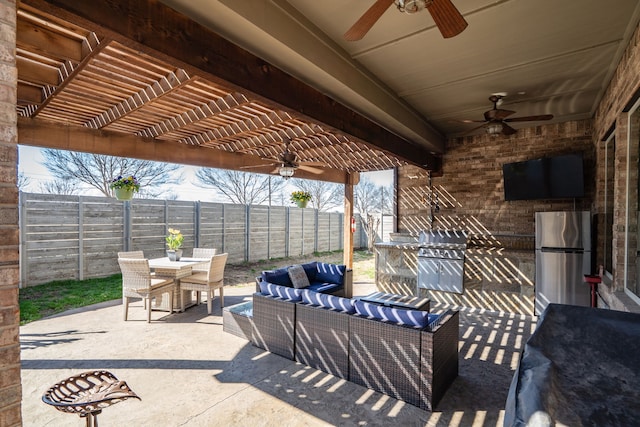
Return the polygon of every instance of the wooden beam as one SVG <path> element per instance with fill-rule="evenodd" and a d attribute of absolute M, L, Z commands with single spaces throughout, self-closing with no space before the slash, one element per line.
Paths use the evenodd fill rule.
<path fill-rule="evenodd" d="M 21 0 L 26 4 L 75 24 L 106 35 L 121 43 L 186 69 L 190 75 L 200 75 L 209 80 L 238 91 L 247 91 L 264 103 L 295 114 L 305 119 L 330 128 L 334 131 L 349 135 L 356 141 L 392 154 L 412 164 L 428 169 L 439 168 L 439 159 L 423 147 L 402 138 L 250 53 L 242 49 L 208 29 L 158 1 L 142 0 L 119 0 L 92 2 L 79 2 L 75 0 Z"/>
<path fill-rule="evenodd" d="M 57 86 L 60 82 L 60 78 L 59 71 L 54 67 L 42 65 L 36 62 L 25 59 L 17 56 L 16 61 L 18 72 L 18 79 L 44 85 Z"/>
<path fill-rule="evenodd" d="M 103 40 L 104 43 L 101 44 L 96 35 L 92 33 L 84 45 L 83 51 L 87 52 L 80 62 L 75 64 L 68 60 L 63 63 L 59 69 L 59 75 L 61 80 L 58 84 L 45 87 L 46 96 L 44 100 L 30 116 L 31 117 L 36 117 L 55 97 L 59 93 L 73 80 L 73 78 L 85 68 L 92 58 L 108 45 L 107 41 Z"/>
<path fill-rule="evenodd" d="M 259 157 L 241 153 L 236 153 L 210 148 L 186 145 L 175 142 L 158 140 L 104 130 L 96 130 L 85 127 L 59 124 L 44 120 L 18 117 L 18 144 L 91 153 L 205 167 L 237 170 L 245 172 L 265 173 L 277 175 L 277 171 L 272 173 L 274 166 L 264 166 L 264 160 Z M 297 169 L 294 177 L 340 183 L 351 182 L 359 179 L 359 175 L 328 168 L 316 168 L 322 172 L 316 174 Z"/>
<path fill-rule="evenodd" d="M 188 74 L 183 69 L 178 69 L 170 73 L 126 99 L 115 105 L 108 110 L 88 121 L 87 126 L 93 128 L 103 128 L 132 112 L 141 108 L 150 102 L 181 87 L 186 84 L 191 80 Z"/>
<path fill-rule="evenodd" d="M 343 241 L 343 264 L 349 268 L 353 268 L 353 255 L 354 235 L 351 230 L 351 223 L 353 218 L 354 192 L 354 185 L 358 183 L 346 182 L 344 188 L 344 208 Z"/>
<path fill-rule="evenodd" d="M 179 141 L 184 143 L 200 145 L 201 144 L 216 146 L 222 144 L 228 144 L 232 141 L 240 139 L 245 139 L 254 138 L 265 143 L 269 144 L 266 134 L 279 135 L 274 139 L 283 141 L 282 137 L 279 133 L 279 129 L 274 128 L 274 125 L 285 123 L 292 118 L 286 113 L 271 112 L 273 113 L 253 117 L 242 120 L 238 120 L 230 124 L 220 126 L 202 133 L 190 136 Z M 260 129 L 266 132 L 261 135 L 256 135 L 255 132 Z M 285 115 L 285 117 L 280 116 Z"/>
<path fill-rule="evenodd" d="M 18 82 L 17 93 L 17 100 L 18 104 L 41 104 L 43 101 L 43 93 L 42 88 Z"/>
<path fill-rule="evenodd" d="M 239 93 L 233 93 L 219 99 L 209 102 L 191 110 L 180 114 L 173 117 L 148 128 L 142 130 L 137 134 L 140 136 L 150 137 L 154 138 L 176 130 L 184 126 L 192 124 L 206 118 L 214 117 L 222 113 L 233 111 L 239 107 L 250 104 L 250 101 L 243 95 Z"/>
<path fill-rule="evenodd" d="M 33 50 L 45 56 L 51 56 L 71 61 L 80 62 L 82 59 L 82 42 L 78 40 L 74 40 L 59 33 L 42 26 L 27 22 L 25 17 L 19 15 L 18 17 L 16 30 L 19 35 L 16 41 L 17 46 L 28 48 L 27 50 Z"/>

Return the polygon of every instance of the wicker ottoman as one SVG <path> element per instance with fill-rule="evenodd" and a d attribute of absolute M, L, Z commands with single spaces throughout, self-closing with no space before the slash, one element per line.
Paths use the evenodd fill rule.
<path fill-rule="evenodd" d="M 231 306 L 224 307 L 223 312 L 223 331 L 237 336 L 244 339 L 254 342 L 253 301 L 248 301 Z"/>

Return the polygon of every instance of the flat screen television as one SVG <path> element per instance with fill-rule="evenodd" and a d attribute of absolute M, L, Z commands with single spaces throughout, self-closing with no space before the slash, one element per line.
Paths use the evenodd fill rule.
<path fill-rule="evenodd" d="M 564 199 L 584 197 L 584 184 L 583 157 L 581 153 L 575 153 L 566 155 L 533 159 L 521 162 L 507 163 L 503 165 L 504 195 L 506 201 L 545 199 Z"/>

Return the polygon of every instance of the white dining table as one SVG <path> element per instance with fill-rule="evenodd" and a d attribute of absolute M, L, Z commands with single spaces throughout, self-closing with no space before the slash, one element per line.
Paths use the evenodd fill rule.
<path fill-rule="evenodd" d="M 163 277 L 175 279 L 177 285 L 177 289 L 174 293 L 173 304 L 173 311 L 181 311 L 181 298 L 184 299 L 184 304 L 185 308 L 195 305 L 196 301 L 193 300 L 192 291 L 185 291 L 180 289 L 180 279 L 188 276 L 192 274 L 192 267 L 199 265 L 204 265 L 209 262 L 209 258 L 197 258 L 181 257 L 180 261 L 172 261 L 167 257 L 149 259 L 149 267 L 154 272 L 156 277 Z M 161 299 L 152 308 L 159 310 L 170 311 L 168 301 Z"/>

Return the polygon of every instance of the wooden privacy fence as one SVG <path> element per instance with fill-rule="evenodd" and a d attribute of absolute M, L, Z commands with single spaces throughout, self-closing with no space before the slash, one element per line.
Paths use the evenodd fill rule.
<path fill-rule="evenodd" d="M 255 205 L 251 206 L 203 202 L 136 199 L 130 202 L 121 202 L 107 197 L 72 196 L 20 193 L 21 288 L 54 280 L 102 277 L 120 272 L 117 260 L 117 251 L 143 250 L 147 258 L 165 257 L 165 238 L 168 228 L 177 228 L 184 234 L 183 256 L 190 256 L 193 247 L 212 247 L 229 254 L 228 263 L 236 263 L 310 254 L 343 249 L 343 214 L 291 207 Z M 366 236 L 361 227 L 360 220 L 356 215 L 356 232 L 354 236 L 354 248 L 366 247 Z"/>

